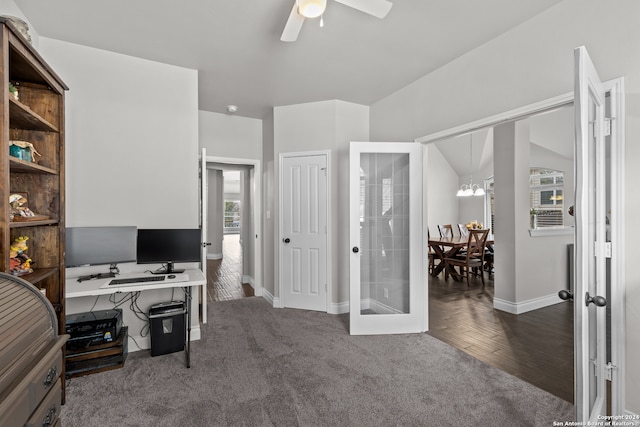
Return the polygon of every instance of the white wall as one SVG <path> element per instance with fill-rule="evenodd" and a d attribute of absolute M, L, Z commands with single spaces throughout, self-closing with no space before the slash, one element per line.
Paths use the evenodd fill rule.
<path fill-rule="evenodd" d="M 633 260 L 638 257 L 638 250 L 634 243 L 640 236 L 640 230 L 633 226 L 633 221 L 640 209 L 640 199 L 632 192 L 640 178 L 640 170 L 636 165 L 640 155 L 640 145 L 632 143 L 640 138 L 640 30 L 636 20 L 640 13 L 640 2 L 633 0 L 618 0 L 614 5 L 598 0 L 565 0 L 528 21 L 431 73 L 371 106 L 371 138 L 377 140 L 402 139 L 409 140 L 467 123 L 572 91 L 573 87 L 573 48 L 585 44 L 599 71 L 600 77 L 605 80 L 624 76 L 626 96 L 626 225 L 626 271 L 627 361 L 633 361 L 640 350 L 640 271 L 635 268 Z M 626 403 L 629 410 L 640 414 L 640 364 L 628 363 L 626 369 Z M 456 88 L 455 94 L 450 90 L 451 86 Z"/>
<path fill-rule="evenodd" d="M 46 38 L 40 38 L 40 52 L 70 88 L 66 96 L 66 200 L 67 226 L 133 225 L 142 228 L 198 228 L 198 136 L 197 71 L 154 62 Z M 105 295 L 99 298 L 82 298 L 67 300 L 67 313 L 114 307 Z M 143 323 L 125 309 L 124 320 L 129 326 L 129 335 L 138 338 L 130 343 L 130 351 L 149 346 L 148 340 L 140 336 L 144 334 Z M 169 290 L 143 293 L 138 305 L 145 311 L 152 304 L 171 300 L 173 294 Z M 155 265 L 122 264 L 121 272 L 142 271 L 159 267 Z M 88 271 L 106 271 L 105 266 L 79 269 L 67 269 L 68 280 Z M 199 336 L 199 315 L 192 316 L 195 339 Z M 176 291 L 175 298 L 182 298 L 181 291 Z M 199 306 L 196 294 L 192 305 Z M 190 269 L 198 264 L 184 264 Z"/>
<path fill-rule="evenodd" d="M 262 121 L 257 119 L 243 117 L 203 111 L 199 111 L 199 146 L 207 149 L 207 156 L 248 159 L 255 159 L 260 160 L 262 156 Z"/>
<path fill-rule="evenodd" d="M 210 259 L 218 259 L 222 258 L 223 250 L 223 221 L 224 201 L 223 199 L 224 185 L 223 171 L 219 169 L 208 169 L 208 222 L 207 226 L 208 236 L 208 242 L 212 244 L 207 249 L 207 257 Z"/>
<path fill-rule="evenodd" d="M 66 100 L 67 226 L 112 225 L 136 225 L 140 227 L 198 227 L 197 71 L 171 66 L 55 40 L 42 38 L 40 43 L 42 54 L 70 87 Z"/>
<path fill-rule="evenodd" d="M 275 294 L 275 252 L 276 226 L 278 222 L 275 217 L 275 194 L 276 190 L 275 185 L 275 147 L 274 116 L 273 111 L 268 116 L 264 118 L 262 123 L 263 139 L 263 198 L 262 202 L 263 210 L 262 220 L 263 238 L 263 281 L 264 297 L 272 302 Z"/>
<path fill-rule="evenodd" d="M 369 137 L 368 107 L 337 100 L 326 101 L 278 107 L 274 107 L 274 159 L 278 159 L 281 153 L 320 150 L 331 150 L 331 170 L 332 178 L 329 189 L 332 206 L 330 219 L 332 226 L 331 245 L 332 253 L 331 261 L 332 305 L 328 311 L 335 312 L 348 310 L 349 288 L 349 224 L 345 219 L 349 216 L 348 173 L 348 150 L 350 141 L 366 141 Z M 279 242 L 278 237 L 279 171 L 274 169 L 274 194 L 273 205 L 274 217 L 273 226 L 275 230 L 273 242 L 274 262 L 274 297 L 279 298 L 279 272 L 278 268 L 279 258 Z"/>
<path fill-rule="evenodd" d="M 435 144 L 430 144 L 426 146 L 427 155 L 427 160 L 424 177 L 425 182 L 424 186 L 427 196 L 427 202 L 426 206 L 429 230 L 430 236 L 435 237 L 439 236 L 438 224 L 450 224 L 458 219 L 459 215 L 458 204 L 458 199 L 456 195 L 458 188 L 458 176 L 441 153 Z"/>

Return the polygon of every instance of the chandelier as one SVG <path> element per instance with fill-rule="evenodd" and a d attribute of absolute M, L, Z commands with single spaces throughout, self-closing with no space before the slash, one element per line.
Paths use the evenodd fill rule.
<path fill-rule="evenodd" d="M 479 196 L 484 196 L 485 194 L 484 188 L 477 184 L 473 184 L 472 177 L 473 168 L 472 157 L 472 149 L 473 135 L 474 134 L 470 133 L 470 169 L 470 180 L 469 184 L 462 184 L 457 192 L 456 196 L 460 197 Z"/>

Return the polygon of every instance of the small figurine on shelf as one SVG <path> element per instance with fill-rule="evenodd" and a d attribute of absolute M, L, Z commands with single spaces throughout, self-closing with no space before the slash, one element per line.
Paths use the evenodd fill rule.
<path fill-rule="evenodd" d="M 10 212 L 10 220 L 16 220 L 16 217 L 28 218 L 36 216 L 34 212 L 29 209 L 27 205 L 27 198 L 22 194 L 18 193 L 10 194 L 9 201 L 11 207 Z"/>
<path fill-rule="evenodd" d="M 15 239 L 14 244 L 10 248 L 10 270 L 11 274 L 19 276 L 32 273 L 31 263 L 33 262 L 26 252 L 28 248 L 26 243 L 29 238 L 26 236 L 20 236 Z"/>
<path fill-rule="evenodd" d="M 19 93 L 17 87 L 11 82 L 9 82 L 9 91 L 14 97 L 17 101 L 19 98 Z"/>
<path fill-rule="evenodd" d="M 33 144 L 27 141 L 11 140 L 10 143 L 10 150 L 9 152 L 11 156 L 30 162 L 37 163 L 36 156 L 42 156 L 35 148 Z"/>

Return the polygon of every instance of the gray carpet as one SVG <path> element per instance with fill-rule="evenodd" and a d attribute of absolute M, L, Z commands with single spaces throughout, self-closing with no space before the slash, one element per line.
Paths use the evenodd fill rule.
<path fill-rule="evenodd" d="M 124 368 L 69 380 L 66 401 L 61 414 L 64 427 L 111 426 L 455 426 L 552 426 L 554 421 L 575 420 L 572 405 L 464 353 L 425 334 L 357 337 L 348 335 L 348 316 L 289 309 L 273 309 L 261 298 L 254 297 L 240 300 L 212 303 L 209 307 L 209 323 L 202 327 L 203 339 L 192 344 L 192 368 L 185 369 L 183 352 L 151 358 L 147 350 L 130 354 Z"/>

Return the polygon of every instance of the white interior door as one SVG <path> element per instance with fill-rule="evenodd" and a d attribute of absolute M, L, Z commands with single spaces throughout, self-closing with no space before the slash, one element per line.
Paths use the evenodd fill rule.
<path fill-rule="evenodd" d="M 606 298 L 606 259 L 607 253 L 606 230 L 606 203 L 605 100 L 605 91 L 585 47 L 575 49 L 575 79 L 576 181 L 575 213 L 576 221 L 575 280 L 574 306 L 575 310 L 575 402 L 578 421 L 598 421 L 598 415 L 605 415 L 606 405 Z"/>
<path fill-rule="evenodd" d="M 422 220 L 422 145 L 417 143 L 384 143 L 352 142 L 350 146 L 350 315 L 350 331 L 351 335 L 374 334 L 409 333 L 425 332 L 426 326 L 427 286 L 424 251 L 425 243 Z"/>
<path fill-rule="evenodd" d="M 199 174 L 200 176 L 200 219 L 202 248 L 201 259 L 201 269 L 205 278 L 207 277 L 207 252 L 209 243 L 207 235 L 208 213 L 208 177 L 206 153 L 206 148 L 202 148 L 200 162 Z M 207 324 L 207 285 L 199 287 L 202 289 L 201 298 L 202 322 Z"/>
<path fill-rule="evenodd" d="M 327 208 L 328 204 L 327 181 L 327 154 L 315 155 L 286 155 L 281 158 L 281 197 L 282 203 L 281 244 L 281 263 L 280 274 L 282 282 L 282 297 L 284 307 L 323 311 L 327 311 L 327 263 L 328 259 L 327 230 Z"/>

